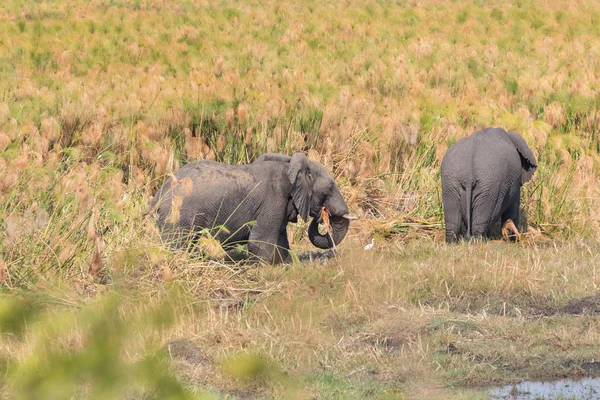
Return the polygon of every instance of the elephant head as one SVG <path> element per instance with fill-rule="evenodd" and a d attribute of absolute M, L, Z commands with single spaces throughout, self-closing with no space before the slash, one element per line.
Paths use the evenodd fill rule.
<path fill-rule="evenodd" d="M 299 215 L 307 222 L 309 216 L 313 218 L 308 231 L 309 238 L 313 245 L 322 249 L 329 249 L 343 240 L 348 230 L 351 217 L 348 213 L 348 207 L 332 177 L 328 174 L 323 166 L 317 162 L 311 161 L 302 153 L 295 153 L 289 160 L 288 178 L 291 184 L 291 200 Z M 325 205 L 331 215 L 330 221 L 333 232 L 331 236 L 319 233 L 318 225 L 320 221 L 321 211 Z"/>

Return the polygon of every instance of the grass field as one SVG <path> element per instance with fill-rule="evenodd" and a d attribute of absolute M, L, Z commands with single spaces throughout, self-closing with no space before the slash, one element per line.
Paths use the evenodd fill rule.
<path fill-rule="evenodd" d="M 6 0 L 0 4 L 0 236 L 0 398 L 416 398 L 485 398 L 484 387 L 517 379 L 593 375 L 600 348 L 596 300 L 576 301 L 597 294 L 600 221 L 599 165 L 600 9 L 594 1 L 318 1 L 65 0 Z M 340 246 L 341 256 L 325 264 L 249 267 L 222 264 L 165 249 L 152 222 L 140 216 L 150 198 L 168 174 L 188 161 L 207 158 L 230 163 L 250 162 L 266 151 L 289 153 L 302 150 L 332 172 L 353 213 L 361 217 Z M 539 169 L 522 191 L 522 205 L 528 231 L 521 243 L 478 242 L 448 246 L 443 243 L 439 166 L 446 148 L 460 138 L 486 126 L 501 126 L 522 134 L 538 159 Z M 289 230 L 294 249 L 307 248 L 303 222 Z M 374 251 L 361 250 L 374 235 Z"/>

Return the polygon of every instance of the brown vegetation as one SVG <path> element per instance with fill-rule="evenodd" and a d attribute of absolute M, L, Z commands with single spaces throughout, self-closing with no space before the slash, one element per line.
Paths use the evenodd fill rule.
<path fill-rule="evenodd" d="M 0 343 L 0 373 L 9 362 L 26 376 L 28 362 L 40 366 L 49 345 L 39 337 L 53 337 L 63 354 L 72 355 L 87 343 L 76 322 L 68 335 L 56 337 L 52 317 L 121 289 L 134 292 L 113 316 L 139 316 L 179 290 L 173 324 L 160 334 L 134 331 L 131 351 L 113 350 L 131 366 L 145 354 L 139 337 L 150 337 L 161 348 L 178 337 L 190 341 L 199 362 L 178 371 L 193 392 L 207 388 L 223 394 L 278 396 L 289 393 L 329 397 L 471 397 L 449 387 L 548 374 L 574 373 L 598 351 L 595 316 L 571 317 L 557 314 L 571 299 L 593 296 L 599 285 L 594 264 L 600 232 L 598 106 L 600 46 L 600 18 L 595 1 L 531 1 L 474 3 L 470 1 L 295 3 L 269 1 L 222 2 L 154 0 L 10 1 L 0 7 L 0 220 L 4 229 L 0 239 L 0 287 L 12 300 L 20 290 L 43 293 L 57 309 L 37 325 L 34 318 L 21 339 L 8 338 Z M 140 217 L 156 187 L 186 162 L 206 158 L 235 164 L 250 162 L 264 152 L 304 152 L 332 172 L 353 213 L 360 217 L 340 246 L 341 258 L 300 267 L 259 269 L 222 264 L 222 250 L 207 232 L 198 255 L 166 250 L 151 219 Z M 523 226 L 520 242 L 443 246 L 439 164 L 447 148 L 458 139 L 486 126 L 500 126 L 521 133 L 540 162 L 535 177 L 522 190 Z M 263 378 L 244 382 L 226 363 L 241 351 L 261 355 L 246 362 Z M 295 251 L 305 248 L 303 221 L 288 232 Z M 26 390 L 12 374 L 0 389 Z M 178 220 L 181 204 L 174 197 L 170 219 Z M 361 250 L 375 236 L 375 252 Z M 182 194 L 194 189 L 183 179 Z"/>

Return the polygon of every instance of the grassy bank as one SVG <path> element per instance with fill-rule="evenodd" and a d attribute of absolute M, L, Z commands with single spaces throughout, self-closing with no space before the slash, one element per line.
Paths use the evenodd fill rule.
<path fill-rule="evenodd" d="M 144 277 L 123 270 L 115 274 L 112 288 L 88 282 L 77 290 L 40 285 L 35 294 L 18 292 L 2 301 L 3 340 L 0 355 L 5 373 L 4 389 L 20 398 L 35 398 L 51 388 L 59 399 L 74 388 L 92 398 L 125 397 L 207 396 L 211 398 L 283 397 L 298 398 L 485 398 L 482 391 L 488 385 L 527 378 L 548 378 L 591 374 L 598 350 L 597 318 L 593 307 L 574 316 L 565 311 L 570 300 L 592 293 L 600 282 L 588 260 L 595 248 L 564 244 L 544 248 L 503 243 L 445 246 L 425 238 L 406 245 L 388 245 L 367 253 L 347 248 L 343 256 L 326 264 L 310 264 L 288 268 L 263 266 L 242 270 L 186 260 L 173 269 L 170 282 L 144 270 Z M 22 315 L 27 323 L 18 324 Z"/>
<path fill-rule="evenodd" d="M 576 316 L 563 312 L 570 300 L 594 295 L 598 287 L 595 267 L 600 229 L 598 185 L 598 65 L 600 61 L 600 13 L 594 1 L 525 1 L 335 2 L 103 0 L 7 1 L 0 3 L 0 185 L 0 289 L 2 293 L 0 359 L 2 397 L 35 397 L 42 393 L 62 398 L 71 388 L 83 397 L 252 396 L 466 398 L 476 395 L 470 388 L 518 378 L 588 373 L 598 352 L 594 302 Z M 361 216 L 342 245 L 342 257 L 326 265 L 250 268 L 219 264 L 164 249 L 152 221 L 140 218 L 148 200 L 169 173 L 189 161 L 206 158 L 232 163 L 250 162 L 265 151 L 305 152 L 332 172 L 353 213 Z M 540 168 L 522 191 L 523 214 L 532 230 L 522 244 L 478 243 L 446 247 L 442 242 L 439 166 L 446 148 L 460 138 L 486 126 L 502 126 L 522 134 L 536 155 Z M 289 229 L 294 250 L 305 248 L 304 223 Z M 375 234 L 375 252 L 362 252 L 363 245 Z"/>

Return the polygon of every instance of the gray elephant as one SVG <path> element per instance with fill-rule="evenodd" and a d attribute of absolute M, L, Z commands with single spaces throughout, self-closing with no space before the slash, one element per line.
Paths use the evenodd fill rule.
<path fill-rule="evenodd" d="M 288 222 L 296 222 L 299 214 L 306 222 L 309 216 L 313 218 L 308 230 L 309 239 L 318 248 L 329 249 L 343 240 L 348 230 L 351 217 L 348 213 L 348 207 L 333 179 L 319 162 L 310 161 L 303 153 L 296 153 L 292 157 L 280 154 L 266 153 L 250 164 L 234 166 L 206 160 L 189 163 L 175 173 L 175 186 L 173 176 L 160 188 L 150 203 L 148 212 L 156 212 L 159 216 L 157 222 L 164 240 L 171 242 L 175 247 L 180 247 L 199 237 L 204 229 L 209 231 L 228 251 L 240 244 L 247 245 L 247 256 L 251 259 L 259 259 L 268 263 L 291 262 L 286 229 Z M 330 213 L 331 234 L 320 234 L 318 227 L 324 205 Z M 175 203 L 180 208 L 178 218 L 172 218 L 171 214 Z"/>
<path fill-rule="evenodd" d="M 500 219 L 503 226 L 510 218 L 518 229 L 520 206 L 520 187 L 531 179 L 537 167 L 536 158 L 522 137 L 516 133 L 499 128 L 487 128 L 459 140 L 448 149 L 442 161 L 441 167 L 442 195 L 447 242 L 453 242 L 462 237 L 489 236 L 491 225 Z"/>

